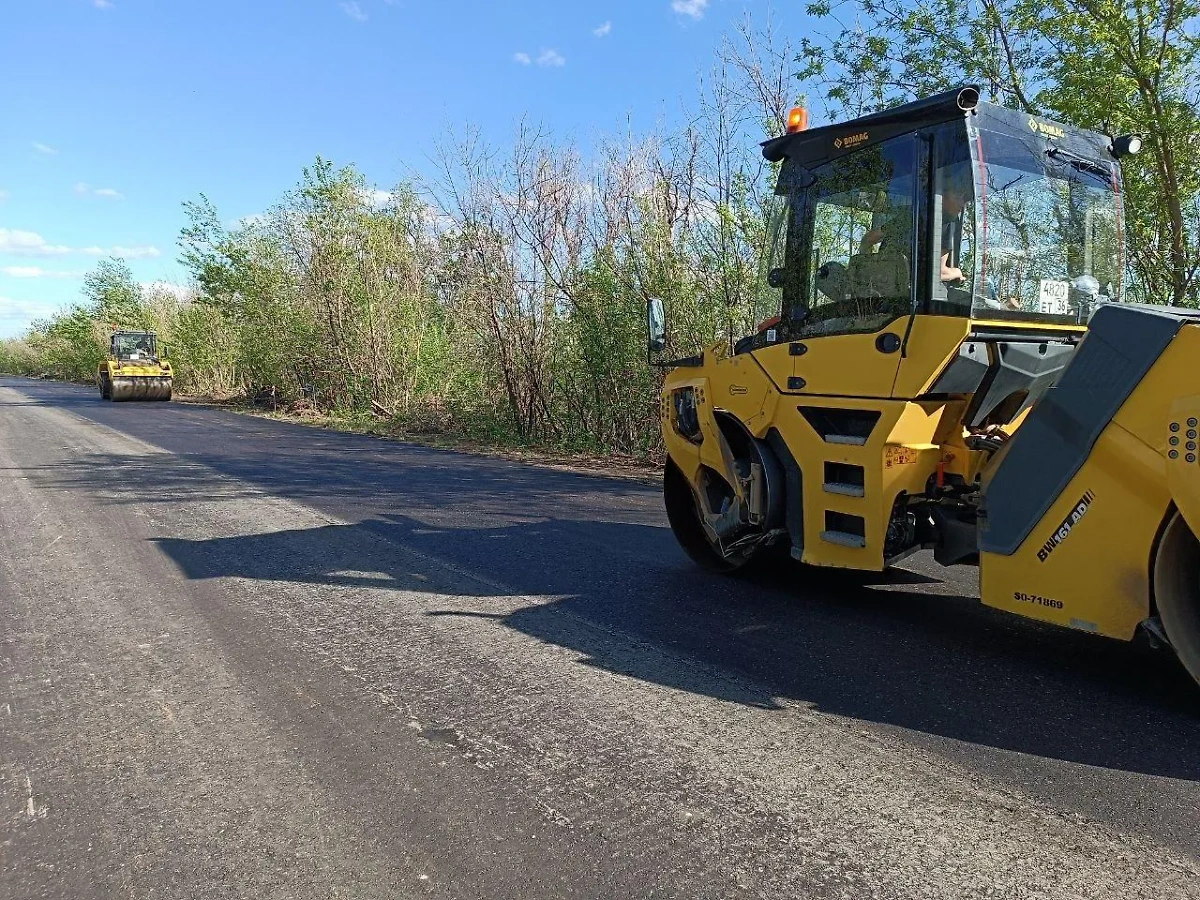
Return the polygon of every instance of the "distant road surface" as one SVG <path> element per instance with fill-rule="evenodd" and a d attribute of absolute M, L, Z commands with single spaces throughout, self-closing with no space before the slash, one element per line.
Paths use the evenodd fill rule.
<path fill-rule="evenodd" d="M 0 377 L 0 898 L 804 898 L 1167 898 L 1200 896 L 1200 696 L 1169 658 L 1148 650 L 1011 619 L 976 603 L 973 569 L 943 571 L 918 557 L 908 570 L 873 580 L 793 569 L 773 575 L 726 579 L 699 572 L 674 544 L 654 486 L 295 426 L 187 404 L 108 404 L 79 386 Z"/>

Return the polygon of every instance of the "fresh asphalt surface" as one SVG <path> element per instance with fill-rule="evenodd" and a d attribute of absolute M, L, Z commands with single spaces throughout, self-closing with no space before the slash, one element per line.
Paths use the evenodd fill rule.
<path fill-rule="evenodd" d="M 976 603 L 971 569 L 943 571 L 924 558 L 879 579 L 789 570 L 731 580 L 698 572 L 673 542 L 655 486 L 311 429 L 185 404 L 107 404 L 80 386 L 0 378 L 0 898 L 783 897 L 1200 897 L 1200 693 L 1165 654 L 1008 618 Z"/>

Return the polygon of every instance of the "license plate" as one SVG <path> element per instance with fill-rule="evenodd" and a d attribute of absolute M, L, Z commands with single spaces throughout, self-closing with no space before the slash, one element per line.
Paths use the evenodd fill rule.
<path fill-rule="evenodd" d="M 1050 279 L 1040 279 L 1039 310 L 1042 314 L 1061 315 L 1066 315 L 1071 312 L 1068 301 L 1070 286 L 1070 282 Z"/>

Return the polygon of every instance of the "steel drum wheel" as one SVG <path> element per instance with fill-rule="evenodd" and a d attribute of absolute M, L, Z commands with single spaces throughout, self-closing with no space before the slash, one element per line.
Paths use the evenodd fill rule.
<path fill-rule="evenodd" d="M 1195 681 L 1200 685 L 1200 543 L 1181 514 L 1176 512 L 1163 534 L 1155 560 L 1153 584 L 1157 608 L 1164 629 L 1180 661 Z"/>

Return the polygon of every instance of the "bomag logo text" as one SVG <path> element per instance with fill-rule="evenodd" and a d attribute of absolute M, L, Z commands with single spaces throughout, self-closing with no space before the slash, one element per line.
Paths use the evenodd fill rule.
<path fill-rule="evenodd" d="M 1060 525 L 1037 553 L 1040 562 L 1044 562 L 1051 554 L 1069 535 L 1075 526 L 1087 512 L 1095 498 L 1094 492 L 1088 490 L 1080 499 Z"/>
<path fill-rule="evenodd" d="M 1052 124 L 1040 121 L 1031 117 L 1028 124 L 1032 131 L 1048 137 L 1057 138 L 1061 138 L 1066 134 L 1062 128 Z"/>
<path fill-rule="evenodd" d="M 869 133 L 862 132 L 842 137 L 836 138 L 833 143 L 836 149 L 843 149 L 853 147 L 869 140 Z"/>

